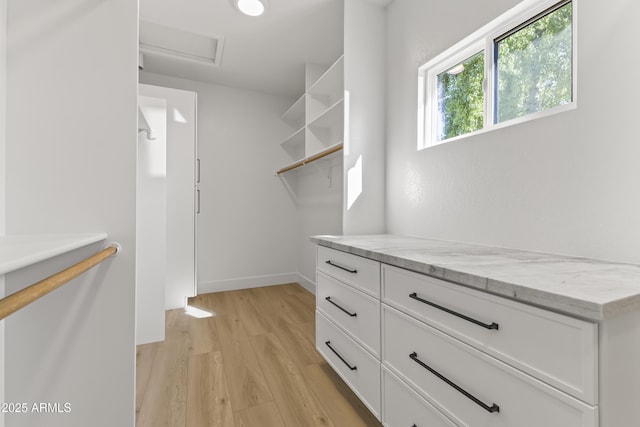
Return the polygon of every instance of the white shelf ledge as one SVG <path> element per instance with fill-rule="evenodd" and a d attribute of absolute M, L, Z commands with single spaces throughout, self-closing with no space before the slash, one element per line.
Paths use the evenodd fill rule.
<path fill-rule="evenodd" d="M 281 118 L 292 126 L 294 127 L 298 127 L 304 124 L 305 108 L 305 94 L 303 94 L 289 109 L 282 114 Z"/>
<path fill-rule="evenodd" d="M 307 91 L 310 94 L 314 96 L 329 96 L 338 90 L 338 93 L 342 91 L 344 76 L 344 54 L 321 76 L 317 80 Z"/>
<path fill-rule="evenodd" d="M 335 126 L 339 125 L 340 127 L 344 126 L 344 99 L 342 98 L 327 108 L 312 119 L 307 125 L 307 127 L 328 127 Z"/>
<path fill-rule="evenodd" d="M 90 234 L 63 234 L 41 235 L 9 235 L 0 237 L 0 274 L 4 274 L 37 263 L 91 244 L 105 240 L 107 237 L 107 233 L 94 233 Z"/>

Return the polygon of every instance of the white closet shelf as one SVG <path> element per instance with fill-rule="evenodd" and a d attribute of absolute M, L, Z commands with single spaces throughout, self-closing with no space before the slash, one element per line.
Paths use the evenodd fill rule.
<path fill-rule="evenodd" d="M 93 233 L 89 234 L 58 234 L 36 235 L 9 235 L 0 237 L 0 274 L 5 274 L 19 269 L 98 242 L 105 240 L 107 237 L 107 233 Z"/>
<path fill-rule="evenodd" d="M 303 147 L 305 140 L 305 126 L 297 130 L 280 144 L 283 147 L 302 145 Z"/>
<path fill-rule="evenodd" d="M 309 122 L 306 126 L 313 127 L 329 127 L 334 126 L 338 124 L 342 125 L 344 118 L 344 99 L 342 98 L 329 107 L 324 111 Z"/>
<path fill-rule="evenodd" d="M 290 108 L 282 114 L 281 119 L 295 127 L 301 126 L 304 122 L 305 110 L 305 94 L 299 97 Z"/>
<path fill-rule="evenodd" d="M 298 159 L 276 171 L 276 176 L 330 155 L 342 149 L 342 140 L 344 136 L 344 56 L 340 56 L 329 68 L 318 64 L 305 64 L 305 84 L 306 90 L 281 117 L 283 121 L 292 127 L 292 134 L 279 144 L 285 150 L 291 159 Z"/>
<path fill-rule="evenodd" d="M 318 96 L 322 97 L 334 94 L 337 88 L 342 88 L 342 84 L 344 75 L 344 56 L 341 56 L 324 74 L 319 77 L 315 84 L 310 87 L 307 92 L 313 96 Z"/>

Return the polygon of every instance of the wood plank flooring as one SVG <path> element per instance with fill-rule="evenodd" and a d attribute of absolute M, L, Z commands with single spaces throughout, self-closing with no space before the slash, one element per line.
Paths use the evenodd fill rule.
<path fill-rule="evenodd" d="M 215 317 L 199 319 L 186 315 L 183 310 L 168 311 L 166 317 L 166 338 L 164 342 L 141 345 L 137 349 L 136 427 L 294 427 L 317 426 L 352 427 L 382 426 L 315 350 L 315 297 L 296 283 L 267 287 L 199 295 L 189 304 L 216 313 Z"/>

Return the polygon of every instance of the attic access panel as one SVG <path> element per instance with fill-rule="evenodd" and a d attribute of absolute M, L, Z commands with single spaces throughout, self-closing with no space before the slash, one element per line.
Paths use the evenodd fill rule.
<path fill-rule="evenodd" d="M 140 20 L 139 39 L 140 50 L 146 54 L 157 55 L 197 62 L 219 67 L 222 55 L 224 42 L 224 38 L 220 36 L 211 36 L 193 33 L 155 23 L 150 21 Z"/>

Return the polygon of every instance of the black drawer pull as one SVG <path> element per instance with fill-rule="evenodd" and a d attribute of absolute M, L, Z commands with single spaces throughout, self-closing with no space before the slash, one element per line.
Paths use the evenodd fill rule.
<path fill-rule="evenodd" d="M 347 267 L 342 266 L 331 261 L 332 260 L 327 260 L 326 263 L 330 265 L 348 272 L 353 274 L 357 274 L 357 270 L 355 269 L 351 269 Z"/>
<path fill-rule="evenodd" d="M 493 321 L 490 325 L 477 320 L 454 311 L 434 303 L 423 299 L 417 296 L 417 293 L 414 292 L 409 295 L 409 297 L 416 300 L 458 317 L 475 324 L 487 329 L 494 330 L 499 330 L 499 325 Z"/>
<path fill-rule="evenodd" d="M 357 313 L 352 313 L 348 311 L 344 308 L 337 304 L 336 302 L 332 301 L 330 296 L 327 296 L 325 299 L 330 303 L 337 307 L 338 308 L 345 313 L 352 317 L 356 317 L 357 315 Z"/>
<path fill-rule="evenodd" d="M 357 370 L 357 366 L 352 366 L 335 350 L 331 345 L 330 341 L 326 341 L 325 343 L 338 358 L 351 370 Z"/>
<path fill-rule="evenodd" d="M 442 375 L 419 359 L 417 354 L 418 353 L 414 352 L 409 355 L 411 359 L 449 385 L 477 404 L 490 413 L 499 412 L 500 410 L 499 406 L 494 403 L 490 406 L 487 405 L 471 394 Z"/>

